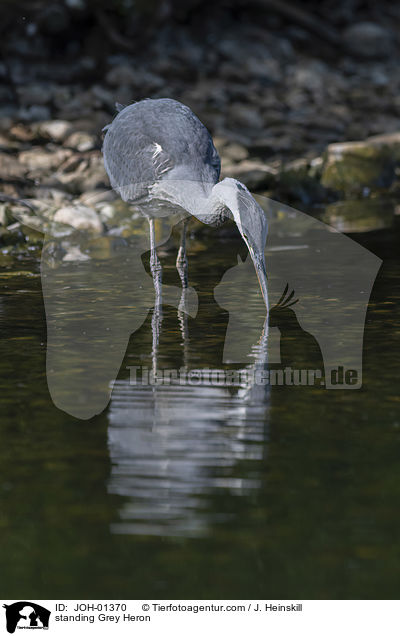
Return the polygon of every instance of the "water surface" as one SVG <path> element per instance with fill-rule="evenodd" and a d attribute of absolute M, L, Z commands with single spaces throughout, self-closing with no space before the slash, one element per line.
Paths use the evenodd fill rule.
<path fill-rule="evenodd" d="M 364 341 L 363 388 L 356 390 L 329 391 L 321 387 L 273 386 L 249 389 L 244 386 L 132 386 L 128 366 L 153 366 L 152 310 L 129 341 L 109 405 L 102 413 L 86 421 L 74 418 L 56 407 L 50 398 L 46 378 L 46 326 L 38 256 L 8 258 L 0 269 L 0 387 L 0 474 L 1 592 L 4 598 L 351 598 L 398 598 L 400 469 L 399 464 L 400 425 L 395 353 L 399 338 L 399 266 L 397 257 L 398 233 L 392 229 L 353 235 L 356 240 L 384 260 L 370 298 Z M 212 293 L 226 271 L 237 262 L 237 252 L 244 254 L 240 241 L 220 229 L 194 236 L 188 244 L 189 282 L 198 293 L 198 313 L 184 324 L 175 307 L 166 304 L 156 363 L 162 368 L 239 368 L 222 361 L 228 316 Z M 180 285 L 174 266 L 176 246 L 167 244 L 162 253 L 166 284 Z M 247 299 L 246 312 L 258 306 L 256 297 Z M 243 310 L 240 294 L 230 300 Z"/>

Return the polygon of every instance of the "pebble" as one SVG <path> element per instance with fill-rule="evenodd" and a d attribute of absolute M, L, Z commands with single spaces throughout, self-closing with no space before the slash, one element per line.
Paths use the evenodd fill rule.
<path fill-rule="evenodd" d="M 350 26 L 345 29 L 343 35 L 344 40 L 349 48 L 359 57 L 367 59 L 382 58 L 390 56 L 393 52 L 393 40 L 391 32 L 385 28 L 373 22 L 361 22 Z"/>
<path fill-rule="evenodd" d="M 20 104 L 23 106 L 29 106 L 33 104 L 38 106 L 47 104 L 51 101 L 52 97 L 52 86 L 48 84 L 30 84 L 18 87 L 17 90 Z"/>
<path fill-rule="evenodd" d="M 107 189 L 98 189 L 96 190 L 86 191 L 79 197 L 79 201 L 84 205 L 88 205 L 88 204 L 97 206 L 97 204 L 102 203 L 108 203 L 113 201 L 117 198 L 117 194 L 113 190 Z"/>
<path fill-rule="evenodd" d="M 229 107 L 229 115 L 234 124 L 244 127 L 248 128 L 252 128 L 262 130 L 263 128 L 263 118 L 257 108 L 246 104 L 235 103 Z"/>
<path fill-rule="evenodd" d="M 90 255 L 84 254 L 78 246 L 69 246 L 65 247 L 64 242 L 63 244 L 64 249 L 67 249 L 67 253 L 63 256 L 62 260 L 66 262 L 82 262 L 90 260 Z"/>
<path fill-rule="evenodd" d="M 249 157 L 249 152 L 246 147 L 238 143 L 229 143 L 223 147 L 221 155 L 221 160 L 228 159 L 229 161 L 238 162 L 243 161 Z"/>
<path fill-rule="evenodd" d="M 51 111 L 47 106 L 41 105 L 33 105 L 27 108 L 23 107 L 18 110 L 18 117 L 23 121 L 33 122 L 36 121 L 48 120 L 51 116 Z"/>
<path fill-rule="evenodd" d="M 85 132 L 73 132 L 64 142 L 64 146 L 71 148 L 80 152 L 88 151 L 94 149 L 97 143 L 97 139 L 96 136 Z"/>
<path fill-rule="evenodd" d="M 33 170 L 39 169 L 45 171 L 57 168 L 57 167 L 71 155 L 71 151 L 67 149 L 55 148 L 57 149 L 44 149 L 41 147 L 34 147 L 29 150 L 23 151 L 19 153 L 19 162 L 28 169 Z"/>
<path fill-rule="evenodd" d="M 42 136 L 50 139 L 55 142 L 63 142 L 70 133 L 72 129 L 72 125 L 69 121 L 55 119 L 55 120 L 42 121 L 40 124 L 36 125 L 36 131 Z"/>
<path fill-rule="evenodd" d="M 130 85 L 134 85 L 137 80 L 136 75 L 133 69 L 130 66 L 120 65 L 110 69 L 106 75 L 105 79 L 106 83 L 112 86 Z"/>
<path fill-rule="evenodd" d="M 54 222 L 62 223 L 70 226 L 78 230 L 84 230 L 99 234 L 103 232 L 103 225 L 97 213 L 93 209 L 82 205 L 78 204 L 73 206 L 66 206 L 57 210 L 53 218 Z"/>
<path fill-rule="evenodd" d="M 26 173 L 26 168 L 14 157 L 6 153 L 0 152 L 0 172 L 2 179 L 6 180 L 8 179 L 12 180 L 13 179 L 22 177 Z"/>
<path fill-rule="evenodd" d="M 246 185 L 251 190 L 257 190 L 268 189 L 276 182 L 277 176 L 277 171 L 274 169 L 261 162 L 246 160 L 238 164 L 228 166 L 222 170 L 222 178 L 230 176 L 237 179 Z"/>

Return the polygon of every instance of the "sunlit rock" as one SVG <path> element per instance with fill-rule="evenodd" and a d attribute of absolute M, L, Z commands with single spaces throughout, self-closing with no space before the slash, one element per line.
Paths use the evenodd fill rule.
<path fill-rule="evenodd" d="M 375 142 L 373 137 L 364 141 L 338 143 L 330 144 L 326 150 L 321 182 L 326 187 L 349 194 L 358 195 L 365 193 L 365 189 L 376 190 L 390 187 L 395 177 L 395 156 L 388 143 Z"/>

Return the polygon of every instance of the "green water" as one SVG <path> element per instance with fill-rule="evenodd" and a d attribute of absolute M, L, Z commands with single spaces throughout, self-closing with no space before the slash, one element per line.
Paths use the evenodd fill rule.
<path fill-rule="evenodd" d="M 85 421 L 73 417 L 56 408 L 50 398 L 46 378 L 46 326 L 38 256 L 7 258 L 0 269 L 0 388 L 0 572 L 0 586 L 2 598 L 201 598 L 399 598 L 400 470 L 400 424 L 396 352 L 399 341 L 400 270 L 397 258 L 398 232 L 383 230 L 355 235 L 356 240 L 384 260 L 371 294 L 364 339 L 363 384 L 362 389 L 330 391 L 319 387 L 270 387 L 258 401 L 245 405 L 240 392 L 213 386 L 142 387 L 130 385 L 127 365 L 152 363 L 151 311 L 129 343 L 108 407 L 99 415 Z M 199 312 L 187 322 L 189 337 L 185 348 L 175 307 L 165 307 L 157 363 L 164 368 L 181 366 L 186 356 L 193 365 L 221 368 L 227 313 L 216 304 L 212 291 L 225 271 L 234 264 L 237 252 L 222 230 L 213 232 L 188 244 L 189 282 L 199 292 Z M 165 251 L 165 282 L 176 285 L 179 281 L 173 267 L 174 254 Z"/>

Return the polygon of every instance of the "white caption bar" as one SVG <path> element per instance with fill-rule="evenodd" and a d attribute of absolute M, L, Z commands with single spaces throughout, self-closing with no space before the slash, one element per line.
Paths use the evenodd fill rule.
<path fill-rule="evenodd" d="M 398 620 L 400 601 L 368 601 L 352 600 L 336 601 L 296 600 L 292 601 L 262 600 L 216 600 L 211 601 L 142 600 L 126 601 L 36 600 L 16 600 L 0 601 L 2 614 L 0 633 L 28 634 L 32 632 L 50 634 L 72 634 L 76 635 L 99 634 L 145 634 L 149 636 L 157 636 L 165 630 L 173 630 L 174 635 L 201 634 L 207 629 L 212 633 L 220 633 L 226 629 L 243 634 L 245 629 L 257 634 L 269 634 L 275 636 L 321 636 L 336 636 L 339 632 L 376 636 L 384 625 L 385 636 L 399 635 Z"/>

